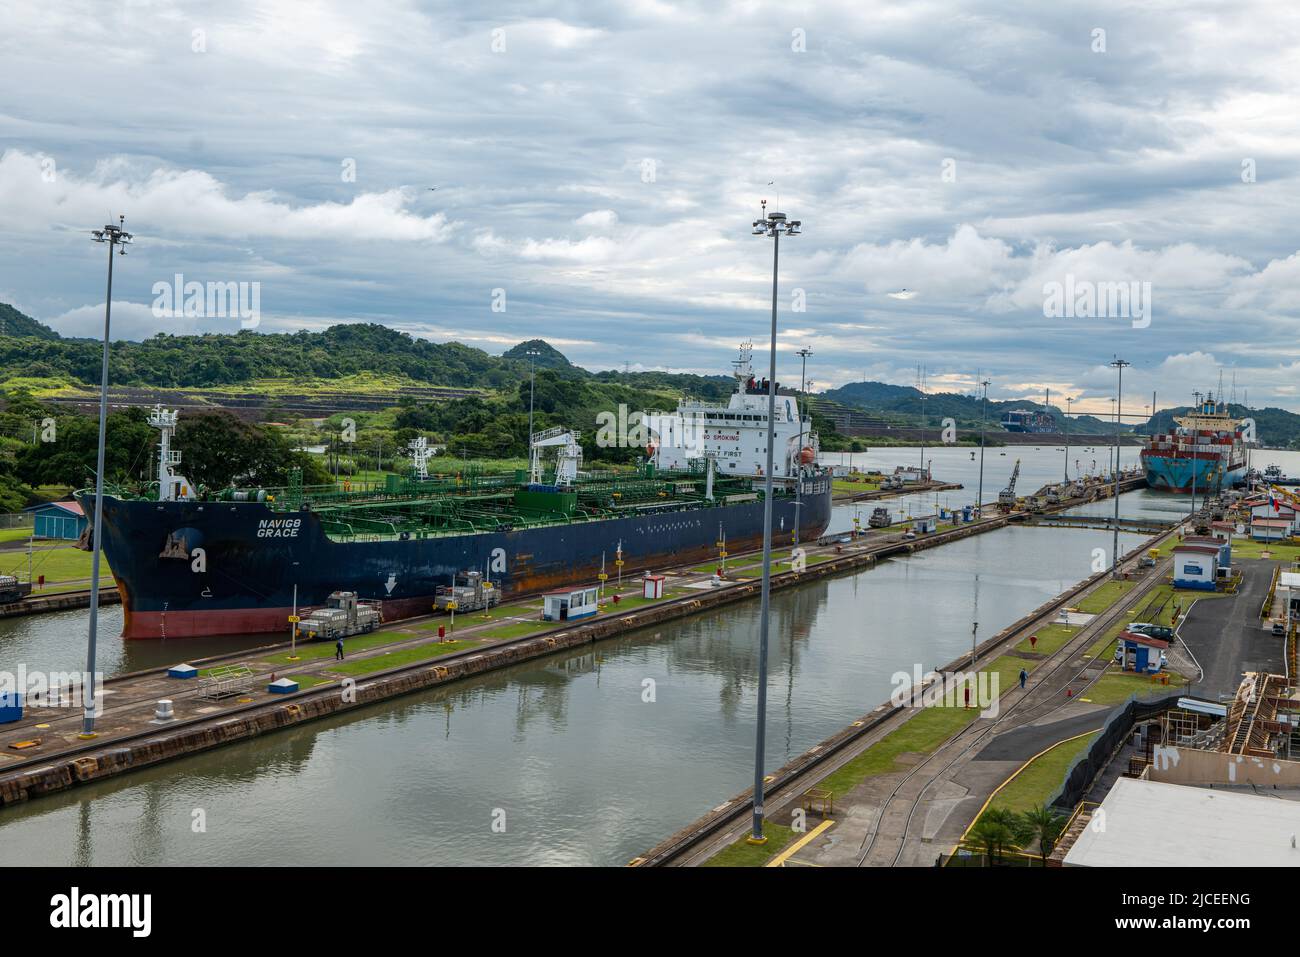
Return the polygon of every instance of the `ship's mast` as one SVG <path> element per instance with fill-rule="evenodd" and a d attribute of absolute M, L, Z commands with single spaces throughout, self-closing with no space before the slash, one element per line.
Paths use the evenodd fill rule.
<path fill-rule="evenodd" d="M 165 410 L 158 404 L 148 415 L 148 424 L 160 431 L 158 467 L 159 501 L 186 501 L 193 497 L 188 478 L 172 470 L 180 465 L 182 456 L 180 451 L 171 449 L 171 442 L 176 430 L 178 418 L 178 410 Z"/>

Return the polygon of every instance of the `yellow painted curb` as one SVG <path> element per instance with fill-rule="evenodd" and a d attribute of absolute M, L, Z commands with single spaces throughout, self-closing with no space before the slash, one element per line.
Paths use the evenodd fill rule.
<path fill-rule="evenodd" d="M 997 787 L 989 796 L 963 833 L 960 839 L 952 848 L 949 853 L 951 857 L 965 840 L 971 829 L 989 806 L 998 793 L 1035 761 L 1052 750 L 1061 745 L 1085 736 L 1096 734 L 1101 729 L 1094 729 L 1056 742 L 1030 758 Z"/>
<path fill-rule="evenodd" d="M 785 861 L 834 824 L 834 820 L 826 820 L 791 846 L 767 863 L 764 867 L 782 867 Z"/>

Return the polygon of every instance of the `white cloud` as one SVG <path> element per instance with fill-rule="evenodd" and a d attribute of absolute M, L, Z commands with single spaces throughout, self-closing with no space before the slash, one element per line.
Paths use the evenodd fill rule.
<path fill-rule="evenodd" d="M 1228 13 L 1103 1 L 1093 12 L 1109 28 L 1109 52 L 1098 57 L 1073 12 L 1051 5 L 830 0 L 798 12 L 774 2 L 587 5 L 541 2 L 521 17 L 404 0 L 231 1 L 215 9 L 131 0 L 50 4 L 16 0 L 0 37 L 0 205 L 0 298 L 22 303 L 39 318 L 93 335 L 104 279 L 83 232 L 122 212 L 139 240 L 114 286 L 123 329 L 149 334 L 148 285 L 177 271 L 201 280 L 263 280 L 266 329 L 371 320 L 497 346 L 520 334 L 560 335 L 595 368 L 633 363 L 725 371 L 736 340 L 764 337 L 771 286 L 771 243 L 747 233 L 763 197 L 804 222 L 804 236 L 781 245 L 781 364 L 801 342 L 815 346 L 809 376 L 826 386 L 865 374 L 903 377 L 924 362 L 934 382 L 971 383 L 980 369 L 1004 390 L 1104 390 L 1105 360 L 1118 352 L 1133 361 L 1133 392 L 1210 386 L 1208 361 L 1236 369 L 1255 397 L 1296 402 L 1288 379 L 1300 270 L 1292 226 L 1300 216 L 1294 63 L 1300 48 L 1300 10 L 1248 0 Z M 1042 321 L 1042 285 L 1069 272 L 1082 279 L 1151 281 L 1156 302 L 1152 328 Z M 507 313 L 489 311 L 495 288 L 509 290 Z M 790 49 L 793 26 L 805 30 L 807 53 Z M 1257 182 L 1242 182 L 1242 159 L 1254 160 Z M 802 290 L 808 311 L 792 314 L 792 290 Z M 206 53 L 192 51 L 193 29 L 205 30 Z M 340 179 L 344 160 L 356 160 L 356 182 Z M 55 160 L 55 180 L 42 179 L 41 156 Z M 505 51 L 493 53 L 492 29 L 504 29 Z M 103 49 L 120 69 L 104 82 Z"/>

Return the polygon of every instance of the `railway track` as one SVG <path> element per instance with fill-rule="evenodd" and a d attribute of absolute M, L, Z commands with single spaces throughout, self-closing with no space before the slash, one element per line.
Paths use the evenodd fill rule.
<path fill-rule="evenodd" d="M 1051 715 L 1073 702 L 1073 696 L 1057 701 L 1055 696 L 1088 675 L 1078 692 L 1086 690 L 1105 673 L 1107 661 L 1096 658 L 1073 674 L 1049 698 L 1035 693 L 1052 686 L 1051 679 L 1069 667 L 1078 655 L 1127 614 L 1161 581 L 1163 575 L 1172 565 L 1172 559 L 1164 559 L 1153 570 L 1146 583 L 1138 588 L 1125 600 L 1100 615 L 1054 655 L 1055 660 L 1046 671 L 1035 676 L 1035 689 L 1002 708 L 996 718 L 981 724 L 981 718 L 912 768 L 894 788 L 881 808 L 871 832 L 860 847 L 857 866 L 897 866 L 907 848 L 916 814 L 930 788 L 980 744 L 995 733 L 1010 730 Z M 887 849 L 877 856 L 874 865 L 868 862 L 886 830 L 886 818 L 899 799 L 906 802 L 899 810 L 905 812 L 892 856 Z M 919 787 L 915 787 L 917 775 L 926 769 L 932 772 L 919 779 Z"/>
<path fill-rule="evenodd" d="M 707 860 L 741 834 L 737 825 L 750 814 L 753 797 L 746 795 L 728 802 L 708 816 L 659 845 L 645 857 L 636 859 L 633 863 L 654 866 L 695 866 Z M 879 709 L 866 719 L 853 722 L 850 733 L 821 742 L 812 750 L 817 753 L 794 773 L 772 785 L 765 793 L 766 804 L 774 807 L 781 805 L 862 754 L 861 742 L 877 728 L 893 718 L 902 708 Z M 1033 621 L 1014 625 L 992 643 L 981 646 L 977 659 L 982 663 L 995 658 L 1043 624 L 1046 616 L 1056 612 L 1106 580 L 1100 579 L 1067 592 L 1036 612 Z M 1045 675 L 1051 675 L 1077 654 L 1079 645 L 1096 639 L 1094 629 L 1083 639 L 1083 632 L 1053 656 L 1057 663 Z M 1103 613 L 1104 623 L 1097 627 L 1108 628 L 1152 587 L 1148 585 L 1136 590 L 1122 606 Z M 1128 553 L 1120 564 L 1133 562 L 1149 548 L 1176 532 L 1170 528 L 1163 535 L 1150 539 Z M 1150 582 L 1157 583 L 1163 563 L 1148 577 Z M 899 791 L 897 787 L 889 800 L 897 799 Z"/>

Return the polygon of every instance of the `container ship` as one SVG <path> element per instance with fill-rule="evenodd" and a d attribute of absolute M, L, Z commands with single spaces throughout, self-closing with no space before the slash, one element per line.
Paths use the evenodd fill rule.
<path fill-rule="evenodd" d="M 1006 411 L 1002 416 L 1001 423 L 1003 429 L 1009 432 L 1042 434 L 1055 433 L 1060 431 L 1054 416 L 1050 413 L 1027 410 Z"/>
<path fill-rule="evenodd" d="M 1151 436 L 1139 455 L 1146 472 L 1148 488 L 1186 493 L 1194 492 L 1214 494 L 1243 480 L 1247 471 L 1247 448 L 1240 423 L 1234 420 L 1212 394 L 1208 394 L 1191 415 L 1175 417 L 1176 429 L 1171 433 Z"/>
<path fill-rule="evenodd" d="M 530 436 L 530 468 L 507 475 L 487 475 L 468 467 L 453 479 L 430 478 L 426 467 L 433 449 L 416 439 L 410 476 L 388 475 L 384 488 L 371 491 L 304 487 L 297 472 L 286 489 L 231 488 L 212 494 L 196 487 L 180 472 L 181 452 L 171 447 L 178 413 L 156 406 L 149 422 L 161 431 L 157 483 L 141 494 L 105 490 L 101 544 L 121 591 L 127 640 L 287 631 L 290 615 L 325 606 L 331 593 L 345 590 L 377 605 L 385 622 L 432 613 L 438 588 L 475 571 L 507 595 L 518 596 L 595 581 L 601 573 L 629 573 L 717 558 L 722 545 L 734 552 L 762 546 L 769 387 L 775 392 L 772 542 L 783 545 L 819 538 L 830 522 L 831 475 L 816 465 L 817 438 L 793 397 L 779 394 L 778 384 L 755 380 L 745 346 L 735 369 L 736 389 L 726 404 L 682 401 L 675 411 L 643 414 L 646 456 L 635 470 L 623 472 L 584 471 L 579 433 L 554 428 Z M 94 505 L 93 489 L 77 493 L 87 510 Z"/>

